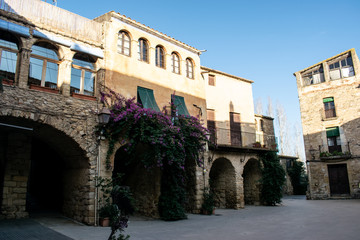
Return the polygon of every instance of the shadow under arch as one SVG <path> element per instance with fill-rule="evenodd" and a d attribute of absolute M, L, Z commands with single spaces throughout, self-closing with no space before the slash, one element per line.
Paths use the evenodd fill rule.
<path fill-rule="evenodd" d="M 23 218 L 29 214 L 35 216 L 39 214 L 60 213 L 66 216 L 82 222 L 88 222 L 89 210 L 87 206 L 90 184 L 89 160 L 85 152 L 75 140 L 61 131 L 49 125 L 24 118 L 0 116 L 0 160 L 0 181 L 1 203 L 1 214 L 13 214 Z M 4 186 L 9 184 L 14 179 L 18 180 L 15 187 L 7 187 L 7 191 L 4 191 Z M 10 206 L 4 199 L 19 203 Z M 23 194 L 13 194 L 20 191 Z"/>
<path fill-rule="evenodd" d="M 244 167 L 242 177 L 243 177 L 244 195 L 244 201 L 246 205 L 260 205 L 260 189 L 261 183 L 260 185 L 261 173 L 260 164 L 258 160 L 253 158 L 252 158 L 247 161 L 247 162 Z"/>
<path fill-rule="evenodd" d="M 215 196 L 215 206 L 219 208 L 236 208 L 237 201 L 236 198 L 236 184 L 235 169 L 229 159 L 224 158 L 220 158 L 215 160 L 211 168 L 209 176 L 210 176 L 210 189 L 214 192 Z"/>
<path fill-rule="evenodd" d="M 136 154 L 129 155 L 126 150 L 126 145 L 119 148 L 116 152 L 114 158 L 113 177 L 118 174 L 122 174 L 121 180 L 121 184 L 129 187 L 135 200 L 136 214 L 154 218 L 159 218 L 158 204 L 161 191 L 161 170 L 158 166 L 150 169 L 146 169 L 140 159 L 146 154 L 146 146 L 141 146 L 142 150 L 136 151 Z"/>

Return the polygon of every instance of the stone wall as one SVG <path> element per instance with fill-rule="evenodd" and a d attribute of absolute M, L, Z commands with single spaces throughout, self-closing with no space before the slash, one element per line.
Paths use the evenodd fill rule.
<path fill-rule="evenodd" d="M 2 146 L 2 152 L 7 151 L 5 162 L 6 168 L 5 173 L 2 203 L 2 214 L 8 218 L 28 216 L 25 210 L 27 182 L 30 170 L 31 157 L 30 157 L 32 138 L 41 139 L 54 149 L 61 155 L 64 167 L 63 175 L 64 201 L 63 211 L 67 216 L 89 224 L 94 224 L 95 220 L 94 215 L 95 202 L 94 197 L 95 191 L 93 179 L 96 174 L 96 165 L 98 146 L 97 139 L 94 131 L 97 124 L 97 117 L 96 113 L 98 105 L 97 101 L 88 101 L 40 91 L 19 88 L 15 86 L 10 87 L 5 85 L 4 92 L 0 94 L 0 123 L 11 125 L 15 127 L 6 127 L 3 131 L 8 132 L 7 147 Z M 18 134 L 16 127 L 26 127 L 33 130 L 25 134 Z"/>

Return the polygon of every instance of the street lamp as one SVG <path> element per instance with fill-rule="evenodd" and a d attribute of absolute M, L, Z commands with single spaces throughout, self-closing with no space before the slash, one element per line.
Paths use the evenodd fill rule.
<path fill-rule="evenodd" d="M 313 161 L 315 159 L 315 155 L 317 150 L 313 148 L 312 149 L 312 145 L 309 150 L 311 156 Z"/>
<path fill-rule="evenodd" d="M 101 111 L 99 112 L 98 117 L 99 123 L 103 125 L 107 124 L 109 121 L 111 113 L 110 110 L 104 107 L 103 107 Z"/>

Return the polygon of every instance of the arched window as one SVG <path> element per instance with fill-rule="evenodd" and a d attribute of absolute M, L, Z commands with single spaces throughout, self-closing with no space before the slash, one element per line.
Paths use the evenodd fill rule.
<path fill-rule="evenodd" d="M 58 73 L 58 69 L 59 59 L 57 53 L 57 49 L 52 45 L 48 43 L 44 42 L 35 43 L 32 47 L 32 51 L 30 59 L 29 78 L 29 84 L 39 85 L 45 87 L 56 89 L 57 87 Z"/>
<path fill-rule="evenodd" d="M 89 55 L 77 53 L 73 58 L 71 76 L 70 92 L 72 93 L 76 93 L 93 96 L 94 95 L 95 73 L 95 68 L 94 66 L 95 60 L 88 56 Z"/>
<path fill-rule="evenodd" d="M 194 77 L 193 67 L 193 63 L 191 59 L 187 58 L 186 61 L 186 76 L 189 78 L 193 79 Z"/>
<path fill-rule="evenodd" d="M 176 53 L 172 53 L 172 72 L 178 74 L 180 74 L 180 59 L 178 54 Z"/>
<path fill-rule="evenodd" d="M 124 55 L 129 56 L 130 56 L 131 43 L 130 39 L 129 34 L 123 31 L 120 31 L 118 37 L 117 48 L 118 46 L 118 52 Z"/>
<path fill-rule="evenodd" d="M 161 68 L 165 68 L 165 53 L 163 47 L 159 46 L 157 46 L 156 49 L 156 55 L 155 59 L 156 65 L 157 66 Z"/>
<path fill-rule="evenodd" d="M 148 45 L 146 40 L 144 39 L 139 39 L 139 60 L 141 61 L 148 62 Z"/>
<path fill-rule="evenodd" d="M 0 77 L 11 80 L 15 80 L 16 66 L 18 51 L 17 42 L 16 38 L 7 32 L 4 32 L 0 31 Z"/>

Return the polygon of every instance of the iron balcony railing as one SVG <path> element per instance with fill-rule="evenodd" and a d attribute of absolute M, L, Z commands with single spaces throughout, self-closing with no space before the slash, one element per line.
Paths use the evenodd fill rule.
<path fill-rule="evenodd" d="M 227 128 L 210 128 L 210 141 L 215 145 L 224 145 L 241 147 L 260 148 L 273 150 L 277 150 L 277 144 L 276 137 L 273 135 L 266 134 L 262 132 L 250 132 L 238 130 L 234 130 Z"/>

